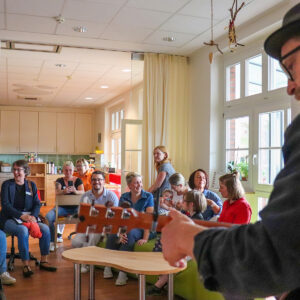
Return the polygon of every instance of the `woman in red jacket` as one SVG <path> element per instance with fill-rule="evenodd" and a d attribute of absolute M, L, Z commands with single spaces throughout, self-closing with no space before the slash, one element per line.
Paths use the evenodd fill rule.
<path fill-rule="evenodd" d="M 218 221 L 236 224 L 248 224 L 251 219 L 252 211 L 250 205 L 245 198 L 245 192 L 243 187 L 240 181 L 238 172 L 233 172 L 232 174 L 228 174 L 224 175 L 219 178 L 219 183 L 220 187 L 219 191 L 223 197 L 228 199 L 223 203 L 223 208 L 220 216 Z"/>

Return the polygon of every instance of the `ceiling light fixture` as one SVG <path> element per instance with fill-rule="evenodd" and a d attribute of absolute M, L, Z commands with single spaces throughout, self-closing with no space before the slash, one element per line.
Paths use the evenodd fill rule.
<path fill-rule="evenodd" d="M 127 73 L 131 72 L 131 69 L 123 69 L 122 72 Z"/>
<path fill-rule="evenodd" d="M 73 29 L 75 32 L 84 33 L 88 31 L 86 27 L 82 26 L 77 26 L 73 27 Z"/>
<path fill-rule="evenodd" d="M 93 98 L 91 97 L 85 97 L 85 100 L 93 100 Z"/>
<path fill-rule="evenodd" d="M 60 68 L 66 67 L 66 64 L 63 64 L 59 63 L 54 65 L 57 67 L 61 67 Z"/>
<path fill-rule="evenodd" d="M 109 86 L 105 85 L 101 85 L 100 88 L 105 89 L 109 88 Z"/>
<path fill-rule="evenodd" d="M 177 39 L 175 37 L 171 36 L 165 36 L 167 37 L 163 37 L 162 40 L 165 41 L 169 42 L 173 42 Z"/>

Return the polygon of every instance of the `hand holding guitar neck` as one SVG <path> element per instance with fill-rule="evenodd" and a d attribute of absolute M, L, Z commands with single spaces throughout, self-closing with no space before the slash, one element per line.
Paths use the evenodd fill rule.
<path fill-rule="evenodd" d="M 141 213 L 131 208 L 113 207 L 107 207 L 103 205 L 96 205 L 92 206 L 91 204 L 81 203 L 80 205 L 79 220 L 77 227 L 77 233 L 101 233 L 104 235 L 110 233 L 118 234 L 118 235 L 126 233 L 135 228 L 152 230 L 154 227 L 159 233 L 165 225 L 171 221 L 171 217 L 167 216 L 158 216 L 157 221 L 157 226 L 153 226 L 155 215 L 147 213 Z M 198 220 L 192 220 L 198 224 L 207 227 L 231 227 L 233 224 Z"/>

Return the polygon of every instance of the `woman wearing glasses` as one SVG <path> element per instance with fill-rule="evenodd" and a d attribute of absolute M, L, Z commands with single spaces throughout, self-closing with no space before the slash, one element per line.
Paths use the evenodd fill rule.
<path fill-rule="evenodd" d="M 30 182 L 25 178 L 29 173 L 28 163 L 24 160 L 18 160 L 13 163 L 13 170 L 14 179 L 11 179 L 4 182 L 1 189 L 1 200 L 2 208 L 0 216 L 0 229 L 9 234 L 14 235 L 18 238 L 18 246 L 23 265 L 23 273 L 24 277 L 29 277 L 34 274 L 29 265 L 29 245 L 28 240 L 30 231 L 27 227 L 40 229 L 41 235 L 39 238 L 39 243 L 41 256 L 40 269 L 48 271 L 56 271 L 56 268 L 48 264 L 47 257 L 49 253 L 50 237 L 50 232 L 48 226 L 38 222 L 38 217 L 41 205 L 37 193 L 37 188 L 34 182 Z"/>

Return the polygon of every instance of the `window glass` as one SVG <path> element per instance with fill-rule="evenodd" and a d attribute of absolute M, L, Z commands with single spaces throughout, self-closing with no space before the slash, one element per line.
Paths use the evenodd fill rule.
<path fill-rule="evenodd" d="M 246 77 L 245 92 L 246 96 L 249 96 L 261 93 L 262 91 L 262 55 L 260 54 L 256 56 L 248 59 L 247 58 L 245 68 L 246 66 Z"/>
<path fill-rule="evenodd" d="M 241 98 L 240 97 L 240 63 L 233 65 L 227 67 L 226 70 L 226 101 L 230 101 Z"/>
<path fill-rule="evenodd" d="M 112 113 L 111 117 L 111 121 L 112 131 L 115 130 L 115 113 Z"/>
<path fill-rule="evenodd" d="M 268 112 L 259 114 L 259 145 L 258 176 L 258 180 L 259 184 L 272 184 L 276 176 L 279 172 L 283 166 L 283 161 L 281 153 L 281 148 L 283 144 L 283 131 L 284 125 L 283 121 L 284 113 L 281 109 L 280 111 Z"/>
<path fill-rule="evenodd" d="M 116 130 L 120 129 L 119 124 L 119 113 L 117 110 L 116 115 Z"/>
<path fill-rule="evenodd" d="M 278 61 L 279 60 L 274 59 L 271 57 L 268 58 L 269 66 L 269 90 L 274 90 L 280 88 L 286 87 L 287 85 L 287 77 L 283 71 Z"/>

